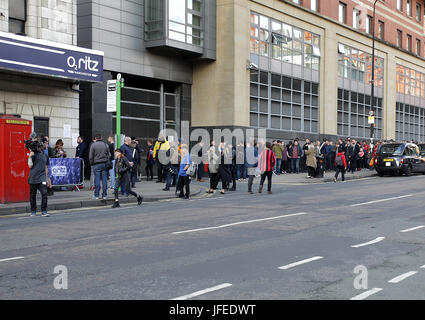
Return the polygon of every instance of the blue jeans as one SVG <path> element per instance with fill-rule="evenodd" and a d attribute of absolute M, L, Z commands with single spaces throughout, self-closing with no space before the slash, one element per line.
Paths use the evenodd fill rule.
<path fill-rule="evenodd" d="M 106 166 L 105 162 L 100 164 L 94 164 L 93 169 L 95 177 L 95 182 L 94 180 L 95 186 L 95 190 L 94 195 L 95 197 L 99 197 L 100 189 L 100 181 L 102 178 L 103 197 L 107 197 L 107 173 Z"/>
<path fill-rule="evenodd" d="M 115 164 L 116 160 L 112 160 L 113 168 L 110 170 L 109 171 L 110 181 L 111 179 L 110 187 L 111 189 L 115 189 L 115 182 L 116 178 L 115 173 Z"/>
<path fill-rule="evenodd" d="M 291 168 L 293 173 L 298 173 L 300 172 L 299 168 L 300 158 L 295 158 L 297 159 L 292 158 L 291 161 Z"/>
<path fill-rule="evenodd" d="M 278 174 L 280 174 L 281 170 L 281 167 L 282 159 L 276 159 L 275 169 L 275 173 Z"/>
<path fill-rule="evenodd" d="M 237 174 L 236 178 L 239 179 L 243 178 L 244 179 L 248 178 L 247 177 L 247 172 L 246 168 L 244 164 L 237 164 Z"/>

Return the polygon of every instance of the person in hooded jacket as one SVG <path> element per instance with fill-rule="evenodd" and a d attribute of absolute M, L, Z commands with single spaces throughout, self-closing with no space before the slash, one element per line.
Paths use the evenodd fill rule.
<path fill-rule="evenodd" d="M 130 183 L 130 179 L 129 172 L 132 167 L 127 158 L 123 154 L 119 148 L 115 152 L 115 157 L 116 161 L 115 166 L 115 173 L 117 177 L 114 191 L 115 201 L 112 208 L 116 208 L 120 207 L 118 194 L 118 190 L 121 184 L 125 186 L 127 193 L 136 197 L 139 205 L 142 205 L 143 197 L 132 191 Z"/>
<path fill-rule="evenodd" d="M 337 146 L 337 152 L 335 160 L 335 164 L 336 172 L 334 179 L 334 182 L 337 182 L 338 177 L 339 173 L 341 173 L 343 183 L 345 180 L 345 173 L 347 169 L 347 163 L 345 155 L 343 149 L 339 147 L 341 146 L 338 143 Z"/>

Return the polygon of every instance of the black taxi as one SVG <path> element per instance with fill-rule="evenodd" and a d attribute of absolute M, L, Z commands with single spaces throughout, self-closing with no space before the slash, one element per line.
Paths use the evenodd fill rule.
<path fill-rule="evenodd" d="M 387 173 L 409 176 L 413 173 L 420 173 L 425 174 L 425 157 L 421 157 L 420 147 L 411 143 L 392 143 L 381 145 L 376 155 L 375 164 L 375 168 L 379 176 L 382 176 Z"/>

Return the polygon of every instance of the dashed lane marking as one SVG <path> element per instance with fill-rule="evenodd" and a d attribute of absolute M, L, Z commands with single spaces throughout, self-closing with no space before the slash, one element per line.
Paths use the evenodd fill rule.
<path fill-rule="evenodd" d="M 13 258 L 0 259 L 0 262 L 3 262 L 17 260 L 24 259 L 24 257 L 11 257 Z"/>
<path fill-rule="evenodd" d="M 411 194 L 408 195 L 400 196 L 399 197 L 395 197 L 384 199 L 372 201 L 361 203 L 351 205 L 350 207 L 354 207 L 366 205 L 371 204 L 383 202 L 387 201 L 400 199 L 414 196 Z"/>
<path fill-rule="evenodd" d="M 301 265 L 315 261 L 322 259 L 324 258 L 320 256 L 315 256 L 317 257 L 314 257 L 300 261 L 283 266 L 278 268 L 278 269 L 285 270 Z"/>
<path fill-rule="evenodd" d="M 399 231 L 403 233 L 404 233 L 417 230 L 420 229 L 425 228 L 425 226 L 423 225 L 419 226 L 412 228 Z"/>
<path fill-rule="evenodd" d="M 374 288 L 370 290 L 356 296 L 350 299 L 351 300 L 363 300 L 374 294 L 375 294 L 383 290 L 382 288 Z"/>
<path fill-rule="evenodd" d="M 226 283 L 219 285 L 209 288 L 202 290 L 186 295 L 171 299 L 172 300 L 185 300 L 198 296 L 208 293 L 216 291 L 232 286 L 233 285 L 229 283 Z"/>
<path fill-rule="evenodd" d="M 384 237 L 379 237 L 371 241 L 365 243 L 354 245 L 353 245 L 350 247 L 357 248 L 370 245 L 383 241 L 386 238 Z"/>
<path fill-rule="evenodd" d="M 390 283 L 398 283 L 402 281 L 411 276 L 412 276 L 418 272 L 416 271 L 411 271 L 406 273 L 405 273 L 394 278 L 388 281 Z"/>

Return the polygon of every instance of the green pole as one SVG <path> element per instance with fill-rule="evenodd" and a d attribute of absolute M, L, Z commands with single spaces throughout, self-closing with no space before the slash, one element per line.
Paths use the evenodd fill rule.
<path fill-rule="evenodd" d="M 116 123 L 116 132 L 117 136 L 116 147 L 118 150 L 121 146 L 121 90 L 124 86 L 124 79 L 121 79 L 121 75 L 119 74 L 116 81 L 117 100 Z"/>

